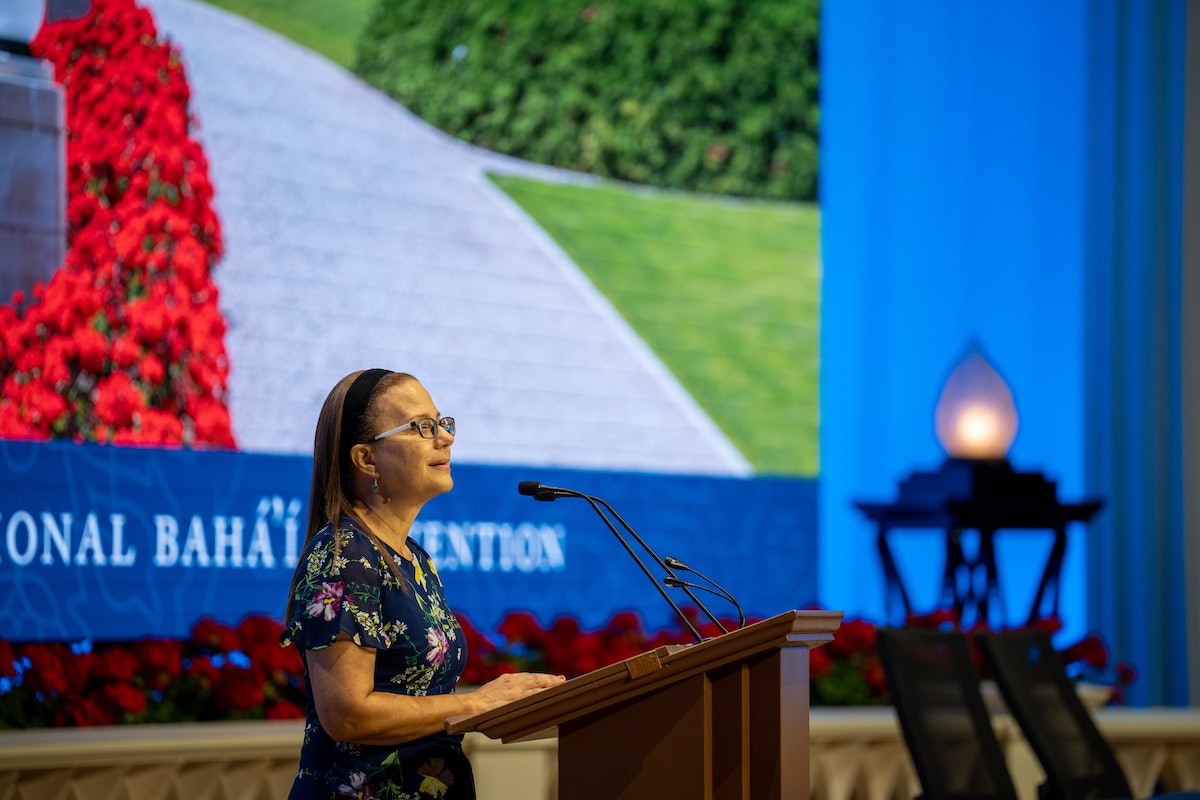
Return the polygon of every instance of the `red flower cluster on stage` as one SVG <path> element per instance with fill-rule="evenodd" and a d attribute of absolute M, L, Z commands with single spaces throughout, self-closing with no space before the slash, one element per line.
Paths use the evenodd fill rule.
<path fill-rule="evenodd" d="M 68 250 L 65 263 L 47 283 L 34 286 L 30 298 L 17 291 L 10 306 L 0 307 L 0 438 L 59 438 L 125 444 L 235 446 L 225 399 L 229 366 L 224 344 L 225 325 L 210 272 L 222 253 L 220 226 L 212 206 L 213 190 L 203 149 L 190 135 L 189 88 L 177 48 L 159 41 L 151 14 L 131 0 L 92 0 L 88 15 L 45 25 L 31 44 L 34 55 L 52 62 L 66 98 L 67 150 Z"/>
<path fill-rule="evenodd" d="M 466 632 L 469 660 L 462 677 L 465 683 L 478 685 L 506 673 L 521 671 L 537 671 L 574 677 L 665 645 L 692 643 L 696 640 L 681 624 L 650 633 L 645 630 L 640 615 L 630 611 L 619 612 L 611 616 L 607 623 L 595 630 L 585 631 L 577 619 L 562 615 L 545 627 L 528 611 L 514 611 L 505 616 L 496 629 L 497 644 L 459 614 L 459 620 Z M 683 608 L 684 612 L 700 634 L 706 638 L 718 635 L 721 631 L 710 621 L 699 617 L 697 609 Z M 730 630 L 736 628 L 736 621 L 723 619 L 722 623 Z"/>
<path fill-rule="evenodd" d="M 879 705 L 889 703 L 886 682 L 876 648 L 875 625 L 862 619 L 849 619 L 843 621 L 830 643 L 810 650 L 810 701 L 813 705 L 832 706 Z"/>
<path fill-rule="evenodd" d="M 295 648 L 279 647 L 280 623 L 264 615 L 250 615 L 235 628 L 207 618 L 196 623 L 188 640 L 151 638 L 129 643 L 78 644 L 52 643 L 11 644 L 0 639 L 0 728 L 21 728 L 210 720 L 303 718 L 302 663 Z"/>

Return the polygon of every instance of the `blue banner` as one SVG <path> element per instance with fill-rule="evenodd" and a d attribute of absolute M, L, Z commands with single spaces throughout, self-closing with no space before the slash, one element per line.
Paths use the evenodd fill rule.
<path fill-rule="evenodd" d="M 0 579 L 7 588 L 0 606 L 0 636 L 12 640 L 131 639 L 146 635 L 186 636 L 194 622 L 205 615 L 233 624 L 250 612 L 281 617 L 292 572 L 303 543 L 311 465 L 310 458 L 244 453 L 0 441 Z M 675 557 L 718 582 L 738 599 L 749 616 L 766 616 L 814 602 L 816 595 L 816 483 L 803 478 L 727 478 L 454 464 L 455 489 L 426 505 L 411 534 L 435 558 L 452 607 L 484 630 L 493 626 L 510 610 L 529 610 L 545 623 L 564 613 L 578 618 L 585 628 L 600 626 L 617 610 L 636 610 L 651 628 L 670 624 L 673 612 L 648 578 L 584 500 L 568 498 L 548 503 L 517 494 L 522 479 L 571 488 L 606 499 L 660 555 Z M 733 607 L 718 597 L 698 596 L 721 616 L 734 616 Z M 663 572 L 639 551 L 656 580 Z M 678 590 L 672 590 L 680 606 L 692 605 Z"/>

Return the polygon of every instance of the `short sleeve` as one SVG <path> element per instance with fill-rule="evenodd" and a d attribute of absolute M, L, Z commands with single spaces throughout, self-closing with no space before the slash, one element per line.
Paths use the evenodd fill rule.
<path fill-rule="evenodd" d="M 385 593 L 397 590 L 396 580 L 374 543 L 365 534 L 351 526 L 343 525 L 335 531 L 328 526 L 317 533 L 307 550 L 293 601 L 293 613 L 281 637 L 281 645 L 294 644 L 303 649 L 317 649 L 330 646 L 343 631 L 357 644 L 374 649 L 388 649 L 402 631 L 402 623 L 384 620 L 381 610 Z"/>

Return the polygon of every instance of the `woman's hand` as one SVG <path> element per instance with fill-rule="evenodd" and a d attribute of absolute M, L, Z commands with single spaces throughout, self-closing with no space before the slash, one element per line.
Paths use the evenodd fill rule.
<path fill-rule="evenodd" d="M 564 682 L 565 676 L 542 673 L 521 672 L 502 675 L 483 685 L 468 695 L 478 703 L 477 714 L 513 701 L 518 700 Z"/>
<path fill-rule="evenodd" d="M 469 693 L 421 696 L 375 691 L 375 651 L 353 643 L 344 633 L 332 646 L 307 651 L 307 669 L 318 717 L 325 731 L 336 740 L 366 744 L 395 744 L 442 731 L 447 717 L 475 715 L 565 681 L 563 676 L 535 673 L 506 674 Z"/>

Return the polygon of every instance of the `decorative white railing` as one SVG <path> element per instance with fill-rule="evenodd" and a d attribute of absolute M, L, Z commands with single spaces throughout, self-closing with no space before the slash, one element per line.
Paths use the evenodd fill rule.
<path fill-rule="evenodd" d="M 34 797 L 55 800 L 79 797 L 104 797 L 113 800 L 171 800 L 182 797 L 198 800 L 273 800 L 286 797 L 296 765 L 303 724 L 296 722 L 222 722 L 0 732 L 0 799 Z M 918 794 L 918 786 L 892 708 L 813 709 L 810 721 L 812 800 L 905 800 Z M 1147 797 L 1155 790 L 1200 789 L 1200 709 L 1132 709 L 1110 708 L 1096 712 L 1100 727 L 1115 748 L 1137 797 Z M 475 768 L 480 800 L 556 800 L 556 742 L 552 739 L 507 745 L 470 733 L 465 744 Z M 1042 772 L 1010 717 L 999 715 L 994 718 L 1021 800 L 1035 800 Z"/>

